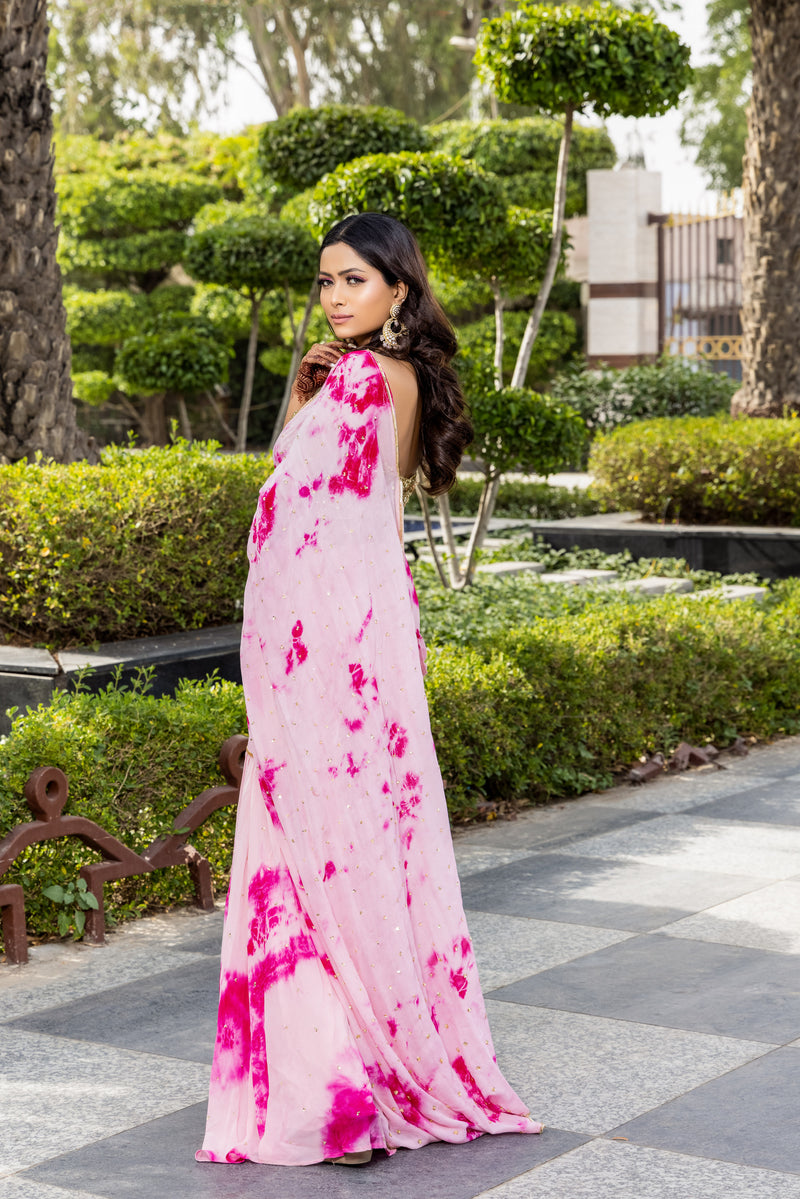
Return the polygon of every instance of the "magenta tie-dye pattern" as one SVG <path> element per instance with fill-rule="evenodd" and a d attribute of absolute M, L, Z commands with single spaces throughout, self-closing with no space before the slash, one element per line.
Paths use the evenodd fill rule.
<path fill-rule="evenodd" d="M 540 1131 L 497 1067 L 460 896 L 442 784 L 432 741 L 423 682 L 425 648 L 420 636 L 416 596 L 403 551 L 401 498 L 392 400 L 376 359 L 367 350 L 343 356 L 320 391 L 289 424 L 274 447 L 275 469 L 259 498 L 248 547 L 250 570 L 244 602 L 242 666 L 250 739 L 241 791 L 222 951 L 220 1006 L 205 1139 L 199 1160 L 299 1165 L 370 1148 L 416 1147 L 434 1141 L 465 1142 L 482 1133 Z"/>

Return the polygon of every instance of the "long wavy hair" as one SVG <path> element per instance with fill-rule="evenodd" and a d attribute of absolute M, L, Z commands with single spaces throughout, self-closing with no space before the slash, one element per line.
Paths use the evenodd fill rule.
<path fill-rule="evenodd" d="M 423 257 L 414 236 L 400 221 L 380 213 L 367 212 L 347 217 L 333 226 L 322 241 L 321 251 L 334 244 L 346 244 L 371 266 L 379 270 L 390 287 L 403 280 L 409 291 L 402 305 L 401 320 L 407 329 L 395 350 L 385 348 L 380 341 L 380 330 L 376 330 L 366 347 L 388 356 L 408 361 L 415 370 L 421 403 L 421 466 L 426 479 L 425 491 L 434 497 L 451 490 L 465 449 L 473 439 L 473 428 L 457 376 L 450 363 L 458 347 L 455 332 L 431 290 Z"/>

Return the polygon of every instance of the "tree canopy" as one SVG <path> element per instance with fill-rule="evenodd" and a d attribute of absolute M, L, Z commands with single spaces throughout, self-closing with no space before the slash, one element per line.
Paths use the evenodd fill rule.
<path fill-rule="evenodd" d="M 502 7 L 496 0 L 457 0 L 434 6 L 427 0 L 406 0 L 402 5 L 381 0 L 363 0 L 356 6 L 330 3 L 326 0 L 231 0 L 222 4 L 199 0 L 129 0 L 50 0 L 52 27 L 49 73 L 60 129 L 69 133 L 93 133 L 106 138 L 120 131 L 165 129 L 185 133 L 191 121 L 211 112 L 224 92 L 224 82 L 232 66 L 247 62 L 279 117 L 297 105 L 343 102 L 395 107 L 424 122 L 459 108 L 468 98 L 472 74 L 469 55 L 449 41 L 453 36 L 474 37 L 481 19 Z"/>
<path fill-rule="evenodd" d="M 711 0 L 707 6 L 710 61 L 696 68 L 688 102 L 685 107 L 681 137 L 684 145 L 697 148 L 697 164 L 707 172 L 714 188 L 731 189 L 742 184 L 742 164 L 747 133 L 747 108 L 751 87 L 752 54 L 748 19 L 750 11 L 750 0 Z"/>

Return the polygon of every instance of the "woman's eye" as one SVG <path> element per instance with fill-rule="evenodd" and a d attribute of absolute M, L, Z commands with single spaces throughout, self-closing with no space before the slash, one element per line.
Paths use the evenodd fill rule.
<path fill-rule="evenodd" d="M 365 282 L 362 278 L 355 276 L 348 276 L 347 281 L 349 284 L 354 283 L 359 284 Z"/>

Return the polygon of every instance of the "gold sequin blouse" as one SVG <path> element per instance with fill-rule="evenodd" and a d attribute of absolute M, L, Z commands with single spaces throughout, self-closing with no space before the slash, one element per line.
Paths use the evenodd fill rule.
<path fill-rule="evenodd" d="M 402 488 L 402 503 L 404 507 L 414 493 L 416 485 L 416 474 L 413 475 L 408 477 L 400 475 L 400 480 Z"/>

